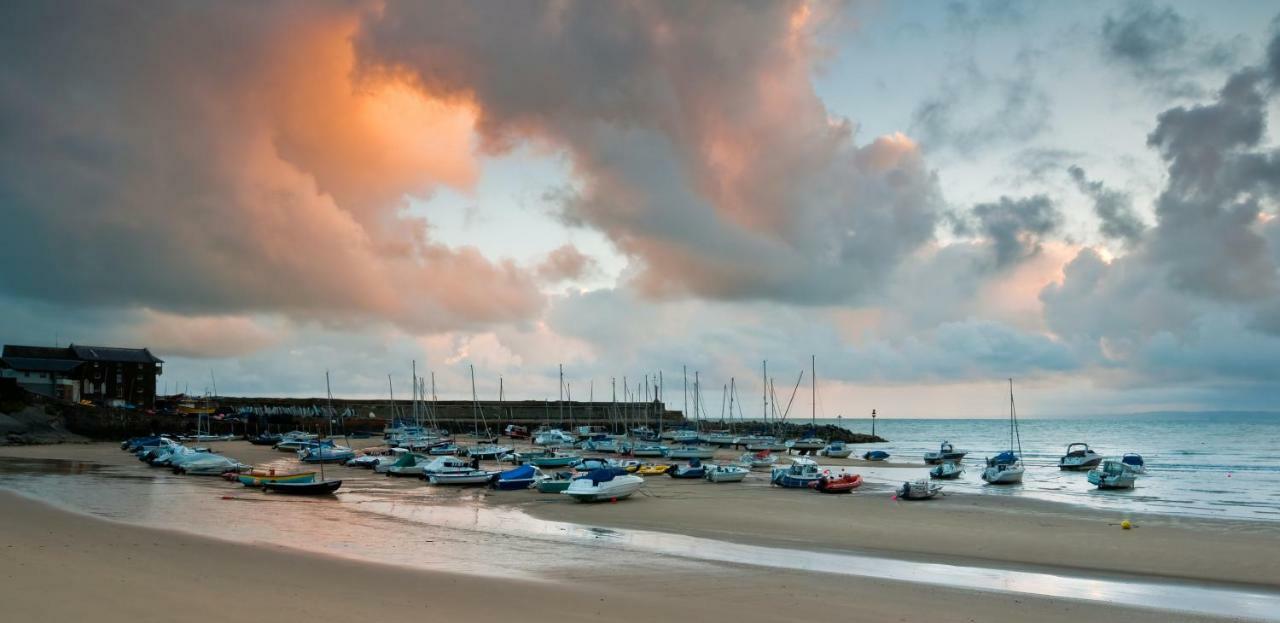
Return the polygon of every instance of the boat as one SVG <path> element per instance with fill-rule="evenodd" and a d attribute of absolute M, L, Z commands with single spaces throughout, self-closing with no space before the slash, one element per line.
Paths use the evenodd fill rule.
<path fill-rule="evenodd" d="M 744 480 L 746 476 L 750 471 L 748 468 L 737 465 L 719 464 L 707 467 L 704 477 L 709 481 L 715 483 L 740 482 Z"/>
<path fill-rule="evenodd" d="M 635 444 L 632 448 L 630 454 L 635 457 L 650 458 L 665 457 L 669 452 L 669 447 L 660 444 L 646 442 Z"/>
<path fill-rule="evenodd" d="M 504 429 L 503 434 L 513 439 L 528 439 L 530 436 L 527 427 L 512 424 L 508 424 Z"/>
<path fill-rule="evenodd" d="M 926 464 L 934 465 L 949 461 L 953 462 L 962 460 L 967 454 L 967 450 L 956 450 L 950 442 L 945 441 L 941 443 L 939 452 L 928 452 L 924 454 L 924 460 Z"/>
<path fill-rule="evenodd" d="M 411 476 L 417 477 L 422 475 L 426 467 L 429 463 L 423 456 L 410 452 L 404 452 L 399 454 L 393 462 L 387 466 L 384 472 L 389 476 L 398 476 L 402 477 Z"/>
<path fill-rule="evenodd" d="M 659 475 L 667 473 L 673 466 L 669 464 L 659 464 L 647 463 L 637 467 L 634 473 L 642 475 Z"/>
<path fill-rule="evenodd" d="M 1129 466 L 1136 474 L 1146 474 L 1145 461 L 1141 455 L 1134 453 L 1125 453 L 1122 458 L 1122 462 Z"/>
<path fill-rule="evenodd" d="M 715 449 L 707 446 L 683 445 L 672 449 L 668 452 L 667 457 L 675 459 L 708 459 L 713 458 Z"/>
<path fill-rule="evenodd" d="M 817 463 L 810 459 L 803 457 L 797 457 L 789 466 L 774 466 L 771 471 L 771 484 L 786 488 L 807 488 L 822 476 Z"/>
<path fill-rule="evenodd" d="M 444 443 L 439 443 L 429 446 L 426 453 L 431 456 L 456 456 L 459 452 L 459 448 L 456 444 L 449 442 Z"/>
<path fill-rule="evenodd" d="M 1060 470 L 1075 471 L 1090 470 L 1103 461 L 1103 456 L 1095 452 L 1085 443 L 1072 443 L 1067 448 L 1065 455 L 1060 458 L 1059 464 Z"/>
<path fill-rule="evenodd" d="M 197 453 L 190 459 L 173 466 L 172 470 L 176 473 L 191 475 L 221 475 L 230 471 L 237 471 L 243 467 L 238 461 L 221 455 L 206 452 L 204 453 Z"/>
<path fill-rule="evenodd" d="M 964 471 L 963 466 L 957 462 L 947 461 L 934 466 L 929 472 L 930 477 L 936 479 L 957 479 Z"/>
<path fill-rule="evenodd" d="M 247 440 L 253 445 L 261 445 L 274 446 L 282 440 L 282 435 L 276 434 L 264 433 L 252 437 L 248 437 Z"/>
<path fill-rule="evenodd" d="M 534 444 L 540 446 L 572 446 L 576 441 L 575 437 L 559 429 L 553 429 L 537 433 L 534 439 Z"/>
<path fill-rule="evenodd" d="M 298 453 L 300 460 L 305 463 L 344 463 L 356 457 L 355 453 L 351 448 L 334 445 L 331 441 L 319 443 L 313 443 L 300 449 Z"/>
<path fill-rule="evenodd" d="M 842 441 L 838 440 L 831 442 L 818 452 L 820 455 L 832 458 L 848 458 L 853 452 L 852 448 Z"/>
<path fill-rule="evenodd" d="M 777 460 L 777 457 L 766 449 L 755 453 L 749 452 L 741 455 L 738 462 L 750 468 L 759 468 L 772 467 Z"/>
<path fill-rule="evenodd" d="M 682 429 L 678 429 L 670 432 L 670 440 L 674 443 L 691 445 L 698 443 L 700 436 L 696 430 Z M 695 396 L 697 392 L 697 382 L 695 382 Z"/>
<path fill-rule="evenodd" d="M 986 466 L 981 476 L 983 480 L 990 484 L 1017 484 L 1022 482 L 1025 469 L 1020 458 L 1021 451 L 1020 438 L 1017 422 L 1012 379 L 1009 379 L 1010 415 L 1009 450 L 1002 452 L 995 456 L 987 459 Z"/>
<path fill-rule="evenodd" d="M 381 462 L 384 456 L 368 454 L 358 456 L 347 461 L 344 465 L 348 467 L 356 468 L 373 469 Z"/>
<path fill-rule="evenodd" d="M 730 446 L 735 444 L 737 440 L 737 436 L 733 434 L 731 430 L 717 430 L 711 431 L 701 437 L 701 441 L 711 445 L 720 446 Z M 730 413 L 732 413 L 732 407 L 730 407 Z"/>
<path fill-rule="evenodd" d="M 620 474 L 614 469 L 603 469 L 590 472 L 585 475 L 575 478 L 562 493 L 571 497 L 580 502 L 615 501 L 629 497 L 642 487 L 645 479 L 632 474 Z"/>
<path fill-rule="evenodd" d="M 306 483 L 313 482 L 316 476 L 316 472 L 312 471 L 287 474 L 278 474 L 273 470 L 262 470 L 257 469 L 237 474 L 237 481 L 246 486 L 257 487 L 267 483 L 283 482 Z"/>
<path fill-rule="evenodd" d="M 418 472 L 422 477 L 427 478 L 432 475 L 456 473 L 465 473 L 479 470 L 473 463 L 457 457 L 449 456 L 437 457 L 426 464 L 421 466 Z"/>
<path fill-rule="evenodd" d="M 809 428 L 800 438 L 789 440 L 785 444 L 788 451 L 798 451 L 801 455 L 810 454 L 822 450 L 827 446 L 827 441 L 815 435 L 816 425 L 816 356 L 811 355 L 811 422 Z"/>
<path fill-rule="evenodd" d="M 488 483 L 498 476 L 500 472 L 474 469 L 470 469 L 466 471 L 430 473 L 426 474 L 427 480 L 434 485 L 480 485 Z"/>
<path fill-rule="evenodd" d="M 573 472 L 557 472 L 552 475 L 536 482 L 536 488 L 541 493 L 560 493 L 569 487 L 574 477 Z"/>
<path fill-rule="evenodd" d="M 877 450 L 865 452 L 862 458 L 867 461 L 885 461 L 891 456 L 888 452 Z"/>
<path fill-rule="evenodd" d="M 857 474 L 847 473 L 842 472 L 836 475 L 824 474 L 809 485 L 820 493 L 836 494 L 843 493 L 850 493 L 854 489 L 862 485 L 863 480 L 861 476 Z"/>
<path fill-rule="evenodd" d="M 540 468 L 551 468 L 568 467 L 573 465 L 581 459 L 579 455 L 572 453 L 552 451 L 539 456 L 533 456 L 528 459 L 528 463 Z"/>
<path fill-rule="evenodd" d="M 922 479 L 914 482 L 904 482 L 902 486 L 896 489 L 896 498 L 902 500 L 923 500 L 932 498 L 939 494 L 943 487 L 940 485 Z"/>
<path fill-rule="evenodd" d="M 324 495 L 331 494 L 338 490 L 342 484 L 343 480 L 324 480 L 317 482 L 303 482 L 299 483 L 283 482 L 269 482 L 262 485 L 264 491 L 287 494 L 300 495 Z"/>
<path fill-rule="evenodd" d="M 1087 473 L 1088 481 L 1100 489 L 1130 489 L 1134 488 L 1137 474 L 1129 464 L 1124 463 L 1122 459 L 1104 459 L 1097 468 Z"/>
<path fill-rule="evenodd" d="M 667 470 L 666 474 L 672 478 L 687 479 L 700 479 L 704 477 L 706 472 L 706 467 L 702 464 L 701 460 L 696 458 L 691 460 L 685 465 L 673 465 Z"/>
<path fill-rule="evenodd" d="M 491 482 L 492 487 L 499 490 L 518 490 L 527 489 L 534 484 L 535 480 L 540 474 L 539 470 L 535 467 L 531 465 L 523 465 L 513 469 L 501 472 Z"/>

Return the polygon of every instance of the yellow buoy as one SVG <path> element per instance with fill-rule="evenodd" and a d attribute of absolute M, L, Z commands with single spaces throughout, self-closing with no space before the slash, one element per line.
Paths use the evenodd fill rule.
<path fill-rule="evenodd" d="M 1122 529 L 1127 530 L 1131 529 L 1132 525 L 1130 521 L 1126 519 L 1122 521 L 1120 525 L 1121 525 Z"/>

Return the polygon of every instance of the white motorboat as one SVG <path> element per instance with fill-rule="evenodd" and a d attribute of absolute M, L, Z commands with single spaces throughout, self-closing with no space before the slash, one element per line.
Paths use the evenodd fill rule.
<path fill-rule="evenodd" d="M 484 460 L 497 460 L 502 456 L 511 452 L 513 448 L 494 444 L 481 444 L 464 449 L 468 457 L 477 458 Z"/>
<path fill-rule="evenodd" d="M 715 483 L 740 482 L 745 479 L 750 470 L 745 467 L 734 465 L 713 465 L 708 467 L 704 475 L 705 480 Z"/>
<path fill-rule="evenodd" d="M 924 460 L 926 464 L 934 465 L 946 462 L 957 462 L 963 459 L 967 455 L 968 450 L 956 450 L 950 442 L 944 441 L 940 446 L 940 450 L 936 452 L 928 452 L 924 454 Z"/>
<path fill-rule="evenodd" d="M 847 458 L 852 454 L 853 449 L 843 441 L 837 440 L 832 442 L 819 451 L 819 455 L 833 458 Z"/>
<path fill-rule="evenodd" d="M 1089 472 L 1087 476 L 1090 483 L 1101 489 L 1134 489 L 1137 473 L 1132 466 L 1119 459 L 1104 459 L 1099 467 Z"/>
<path fill-rule="evenodd" d="M 753 453 L 751 451 L 740 456 L 739 462 L 750 468 L 767 468 L 773 466 L 777 460 L 777 456 L 766 450 Z"/>
<path fill-rule="evenodd" d="M 474 485 L 487 484 L 501 473 L 497 471 L 477 470 L 470 470 L 460 472 L 453 472 L 431 473 L 426 476 L 430 483 L 434 485 Z"/>
<path fill-rule="evenodd" d="M 447 474 L 471 472 L 476 470 L 469 461 L 453 456 L 438 456 L 420 467 L 420 473 L 425 477 L 429 477 L 432 475 Z"/>
<path fill-rule="evenodd" d="M 964 468 L 960 463 L 956 462 L 947 461 L 934 466 L 929 472 L 930 477 L 936 479 L 957 479 L 964 472 Z"/>
<path fill-rule="evenodd" d="M 703 442 L 717 446 L 727 446 L 734 445 L 739 438 L 729 430 L 718 430 L 716 431 L 711 431 L 701 437 Z"/>
<path fill-rule="evenodd" d="M 670 451 L 668 447 L 660 444 L 649 442 L 638 443 L 631 448 L 631 455 L 635 457 L 665 457 Z"/>
<path fill-rule="evenodd" d="M 1021 453 L 1020 436 L 1018 429 L 1013 391 L 1012 378 L 1009 382 L 1010 394 L 1010 425 L 1009 450 L 987 459 L 987 465 L 982 474 L 982 479 L 990 484 L 1021 484 L 1025 470 L 1020 457 Z"/>
<path fill-rule="evenodd" d="M 533 443 L 540 446 L 571 446 L 577 441 L 575 437 L 559 429 L 553 429 L 540 432 L 535 435 Z"/>
<path fill-rule="evenodd" d="M 896 490 L 896 495 L 898 499 L 907 500 L 920 500 L 933 498 L 942 491 L 942 486 L 931 482 L 927 480 L 922 479 L 914 482 L 904 482 L 903 485 Z"/>
<path fill-rule="evenodd" d="M 623 499 L 632 495 L 644 485 L 644 479 L 633 474 L 619 473 L 615 470 L 610 469 L 594 470 L 583 476 L 574 479 L 563 493 L 581 502 L 609 501 Z"/>
<path fill-rule="evenodd" d="M 1077 471 L 1090 470 L 1102 462 L 1103 457 L 1089 448 L 1087 443 L 1072 443 L 1067 448 L 1065 455 L 1060 458 L 1059 464 L 1060 470 Z"/>

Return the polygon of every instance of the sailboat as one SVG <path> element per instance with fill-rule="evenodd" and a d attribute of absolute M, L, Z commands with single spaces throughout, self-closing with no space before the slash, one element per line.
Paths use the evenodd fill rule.
<path fill-rule="evenodd" d="M 982 474 L 982 479 L 991 484 L 1017 484 L 1022 482 L 1023 476 L 1025 470 L 1021 460 L 1020 436 L 1017 424 L 1012 379 L 1009 379 L 1010 395 L 1010 429 L 1009 450 L 987 459 L 987 465 Z"/>
<path fill-rule="evenodd" d="M 697 444 L 700 434 L 701 414 L 705 408 L 701 399 L 699 372 L 695 372 L 694 396 L 695 428 L 686 442 L 677 437 L 673 440 L 680 445 L 670 449 L 667 456 L 674 459 L 711 459 L 714 455 L 715 447 Z"/>
<path fill-rule="evenodd" d="M 788 449 L 798 451 L 804 454 L 821 450 L 827 446 L 826 440 L 815 435 L 816 425 L 816 356 L 811 356 L 811 391 L 813 397 L 811 403 L 811 423 L 810 430 L 800 438 L 789 440 L 786 443 Z"/>
<path fill-rule="evenodd" d="M 470 370 L 473 399 L 473 426 L 478 434 L 480 422 L 484 422 L 484 440 L 480 443 L 466 449 L 467 456 L 484 460 L 496 460 L 500 457 L 512 451 L 512 448 L 495 444 L 477 399 L 475 387 L 474 366 L 470 366 Z"/>
<path fill-rule="evenodd" d="M 324 472 L 325 461 L 319 461 L 320 471 L 320 480 L 294 482 L 284 481 L 268 481 L 262 483 L 263 490 L 286 494 L 303 495 L 325 495 L 333 493 L 341 487 L 343 481 L 339 479 L 331 480 L 325 479 Z M 326 371 L 326 389 L 328 397 L 330 413 L 332 411 L 331 401 L 332 397 L 328 371 Z"/>

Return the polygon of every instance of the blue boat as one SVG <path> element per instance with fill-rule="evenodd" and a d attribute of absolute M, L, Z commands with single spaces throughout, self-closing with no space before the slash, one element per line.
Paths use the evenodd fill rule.
<path fill-rule="evenodd" d="M 687 465 L 674 465 L 665 473 L 673 478 L 700 479 L 704 478 L 706 473 L 706 469 L 701 460 L 695 458 L 690 460 Z"/>
<path fill-rule="evenodd" d="M 1141 455 L 1134 453 L 1125 453 L 1122 458 L 1122 462 L 1138 473 L 1145 473 L 1145 461 Z"/>
<path fill-rule="evenodd" d="M 786 488 L 808 488 L 823 475 L 815 461 L 802 457 L 796 457 L 791 465 L 774 467 L 771 472 L 771 484 Z"/>
<path fill-rule="evenodd" d="M 501 473 L 490 483 L 493 488 L 499 490 L 521 490 L 526 489 L 533 485 L 538 472 L 536 468 L 530 465 L 524 465 Z"/>
<path fill-rule="evenodd" d="M 867 452 L 863 455 L 863 459 L 869 461 L 886 461 L 891 455 L 885 451 L 875 450 Z"/>

